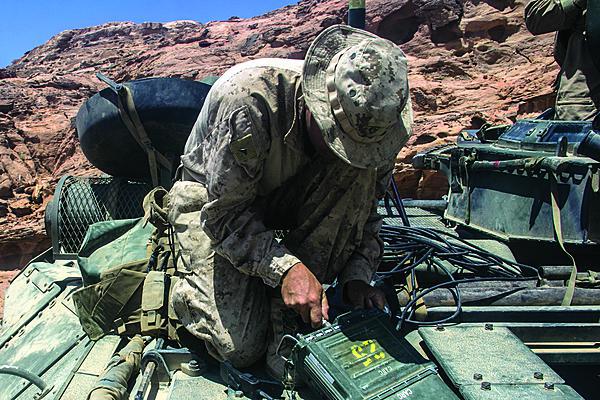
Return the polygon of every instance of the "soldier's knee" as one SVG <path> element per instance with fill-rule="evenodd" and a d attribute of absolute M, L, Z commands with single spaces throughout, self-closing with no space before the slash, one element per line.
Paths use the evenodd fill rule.
<path fill-rule="evenodd" d="M 234 367 L 239 368 L 245 368 L 250 366 L 261 360 L 265 352 L 265 350 L 258 352 L 253 349 L 241 349 L 229 354 L 226 359 L 232 363 Z"/>
<path fill-rule="evenodd" d="M 223 346 L 216 345 L 215 347 L 221 359 L 229 361 L 237 368 L 245 368 L 255 363 L 261 359 L 266 351 L 266 342 L 264 336 L 263 337 L 247 338 L 244 340 L 237 340 L 227 343 L 227 345 Z"/>

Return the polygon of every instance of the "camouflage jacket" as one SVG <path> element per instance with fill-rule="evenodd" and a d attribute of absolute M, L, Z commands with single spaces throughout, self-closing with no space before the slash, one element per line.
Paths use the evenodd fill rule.
<path fill-rule="evenodd" d="M 260 59 L 237 65 L 226 72 L 213 86 L 187 142 L 182 160 L 182 179 L 202 183 L 208 191 L 208 201 L 202 208 L 200 215 L 203 230 L 211 240 L 213 249 L 231 262 L 234 267 L 246 274 L 260 277 L 268 285 L 274 287 L 279 284 L 282 276 L 290 267 L 300 261 L 283 243 L 275 240 L 274 231 L 265 222 L 274 211 L 267 208 L 259 201 L 315 162 L 302 130 L 304 125 L 299 116 L 302 105 L 301 80 L 302 60 Z M 330 273 L 316 274 L 322 281 L 337 277 L 341 283 L 355 279 L 369 282 L 379 262 L 382 252 L 382 244 L 378 236 L 381 220 L 376 211 L 376 198 L 363 204 L 351 206 L 367 209 L 368 221 L 361 226 L 360 245 L 353 247 L 349 258 L 339 261 L 344 266 L 334 268 L 336 277 Z M 393 164 L 383 173 L 361 173 L 359 179 L 371 179 L 378 196 L 382 195 L 389 181 Z M 294 186 L 292 190 L 301 193 L 307 189 Z M 318 253 L 321 249 L 311 249 L 306 251 Z"/>
<path fill-rule="evenodd" d="M 586 0 L 532 0 L 527 5 L 525 11 L 525 20 L 528 28 L 534 35 L 558 31 L 555 49 L 555 57 L 562 68 L 558 80 L 558 89 L 556 103 L 557 118 L 564 120 L 589 120 L 598 112 L 600 105 L 600 72 L 594 63 L 591 55 L 591 51 L 585 39 Z"/>

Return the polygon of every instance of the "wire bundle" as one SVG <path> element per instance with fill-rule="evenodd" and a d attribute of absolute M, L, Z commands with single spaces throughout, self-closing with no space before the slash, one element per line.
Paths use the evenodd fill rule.
<path fill-rule="evenodd" d="M 431 228 L 422 228 L 384 225 L 381 230 L 380 235 L 385 244 L 383 263 L 394 266 L 387 271 L 378 271 L 375 279 L 383 279 L 398 278 L 411 279 L 412 289 L 409 295 L 409 301 L 398 316 L 398 330 L 405 323 L 420 325 L 435 325 L 451 322 L 460 314 L 462 305 L 459 285 L 465 283 L 499 281 L 517 281 L 538 280 L 538 271 L 533 267 L 515 262 L 496 255 L 457 236 Z M 456 310 L 451 316 L 437 321 L 415 321 L 413 317 L 420 301 L 424 296 L 438 289 L 444 289 L 449 290 L 456 304 Z M 447 281 L 419 290 L 416 283 L 415 268 L 423 264 L 429 267 L 438 267 L 448 277 Z M 463 275 L 470 272 L 474 277 L 456 279 L 455 275 Z M 449 271 L 448 264 L 455 266 L 455 272 Z"/>
<path fill-rule="evenodd" d="M 376 279 L 392 279 L 397 282 L 399 277 L 403 279 L 411 279 L 412 289 L 409 295 L 409 301 L 398 316 L 398 330 L 405 323 L 420 325 L 435 325 L 450 322 L 460 314 L 461 306 L 460 284 L 491 281 L 521 281 L 538 279 L 538 273 L 535 268 L 509 260 L 493 254 L 457 236 L 434 229 L 403 226 L 394 226 L 384 225 L 379 233 L 384 243 L 384 265 L 394 265 L 390 270 L 377 272 Z M 413 317 L 420 301 L 424 296 L 438 289 L 449 290 L 456 304 L 456 311 L 449 317 L 435 321 L 415 321 Z M 415 268 L 420 265 L 425 265 L 431 268 L 437 267 L 448 277 L 447 281 L 419 290 L 416 284 Z M 471 273 L 473 277 L 456 279 L 455 275 L 463 275 Z M 449 270 L 448 265 L 454 266 L 454 271 Z"/>
<path fill-rule="evenodd" d="M 411 283 L 408 302 L 397 317 L 398 321 L 397 329 L 400 330 L 405 323 L 420 325 L 437 325 L 453 321 L 461 313 L 462 303 L 459 285 L 467 283 L 498 281 L 520 281 L 539 280 L 539 275 L 536 268 L 500 257 L 455 235 L 432 228 L 411 227 L 396 184 L 392 178 L 391 190 L 386 194 L 385 204 L 390 215 L 389 199 L 393 203 L 405 226 L 384 225 L 381 229 L 380 236 L 384 243 L 383 265 L 393 265 L 389 270 L 377 272 L 375 279 L 396 282 Z M 434 321 L 419 321 L 412 319 L 424 296 L 438 289 L 445 289 L 450 291 L 456 305 L 456 311 L 448 317 Z M 429 269 L 437 267 L 448 277 L 446 281 L 419 290 L 417 286 L 415 269 L 420 265 L 426 265 Z M 448 265 L 452 265 L 454 271 L 449 270 Z M 467 273 L 470 277 L 464 278 Z"/>

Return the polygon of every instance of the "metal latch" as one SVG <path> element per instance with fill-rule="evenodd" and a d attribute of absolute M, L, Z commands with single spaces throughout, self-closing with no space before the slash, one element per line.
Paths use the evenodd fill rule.
<path fill-rule="evenodd" d="M 44 293 L 48 291 L 52 286 L 54 282 L 47 276 L 36 268 L 32 268 L 24 272 L 26 279 L 26 283 L 32 282 L 35 285 L 37 289 Z"/>

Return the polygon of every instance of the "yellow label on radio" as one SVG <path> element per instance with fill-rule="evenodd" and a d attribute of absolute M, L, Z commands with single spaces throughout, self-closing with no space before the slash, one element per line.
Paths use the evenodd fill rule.
<path fill-rule="evenodd" d="M 365 340 L 360 345 L 356 344 L 352 345 L 351 349 L 352 353 L 356 359 L 362 360 L 362 364 L 366 367 L 369 367 L 373 362 L 385 359 L 386 353 L 380 349 L 377 343 L 373 340 Z"/>

